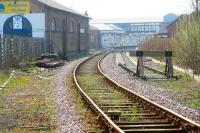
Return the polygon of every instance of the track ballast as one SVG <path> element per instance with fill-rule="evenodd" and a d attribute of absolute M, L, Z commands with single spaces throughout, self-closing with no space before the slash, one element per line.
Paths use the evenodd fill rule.
<path fill-rule="evenodd" d="M 119 85 L 110 79 L 104 74 L 100 68 L 100 63 L 101 59 L 106 55 L 100 54 L 92 57 L 78 65 L 74 71 L 74 80 L 77 86 L 80 93 L 84 98 L 90 106 L 90 108 L 98 114 L 100 121 L 105 132 L 133 133 L 136 132 L 147 132 L 169 133 L 173 133 L 200 132 L 200 126 L 193 122 L 163 107 L 158 105 L 143 97 L 134 93 L 123 87 Z"/>

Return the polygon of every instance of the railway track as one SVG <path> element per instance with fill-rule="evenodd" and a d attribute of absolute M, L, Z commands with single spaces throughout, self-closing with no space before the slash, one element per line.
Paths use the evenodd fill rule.
<path fill-rule="evenodd" d="M 100 54 L 86 60 L 78 65 L 75 69 L 73 74 L 75 82 L 80 93 L 86 102 L 89 106 L 98 116 L 98 118 L 101 123 L 105 133 L 111 132 L 122 133 L 146 132 L 151 133 L 157 132 L 158 133 L 194 133 L 200 133 L 200 125 L 181 116 L 155 103 L 121 86 L 114 81 L 108 78 L 102 71 L 100 67 L 100 63 L 102 58 L 104 58 L 105 54 Z"/>

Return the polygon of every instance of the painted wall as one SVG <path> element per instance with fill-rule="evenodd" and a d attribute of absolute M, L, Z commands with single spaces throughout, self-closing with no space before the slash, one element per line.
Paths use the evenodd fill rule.
<path fill-rule="evenodd" d="M 103 48 L 115 47 L 124 46 L 128 46 L 128 35 L 125 33 L 120 33 L 112 31 L 113 32 L 107 32 L 101 31 L 101 44 Z"/>
<path fill-rule="evenodd" d="M 45 38 L 45 14 L 43 13 L 34 13 L 30 14 L 23 14 L 22 16 L 29 20 L 29 21 L 32 25 L 32 37 Z M 8 18 L 9 18 L 15 15 L 16 14 L 0 14 L 1 21 L 0 22 L 0 34 L 3 35 L 3 28 L 4 24 Z"/>

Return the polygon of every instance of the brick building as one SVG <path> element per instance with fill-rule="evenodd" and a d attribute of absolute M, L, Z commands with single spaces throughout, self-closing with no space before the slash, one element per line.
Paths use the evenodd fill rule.
<path fill-rule="evenodd" d="M 92 49 L 97 49 L 101 48 L 101 35 L 100 31 L 96 28 L 94 26 L 90 25 L 89 28 L 89 48 Z"/>
<path fill-rule="evenodd" d="M 182 15 L 180 16 L 175 20 L 168 25 L 167 27 L 168 37 L 171 37 L 169 38 L 173 37 L 176 32 L 177 28 L 177 24 L 182 20 L 188 16 L 186 15 Z"/>
<path fill-rule="evenodd" d="M 77 12 L 61 5 L 58 3 L 52 0 L 30 0 L 31 13 L 45 13 L 45 51 L 51 53 L 56 53 L 65 58 L 68 54 L 78 52 L 87 52 L 88 50 L 89 36 L 88 32 L 89 24 L 89 19 L 87 15 L 84 15 Z M 40 18 L 36 18 L 34 19 L 38 19 Z"/>

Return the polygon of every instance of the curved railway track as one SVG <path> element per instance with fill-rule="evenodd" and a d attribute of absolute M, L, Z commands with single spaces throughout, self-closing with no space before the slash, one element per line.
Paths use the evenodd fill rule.
<path fill-rule="evenodd" d="M 104 54 L 99 54 L 88 59 L 79 64 L 75 69 L 73 74 L 75 82 L 81 95 L 86 101 L 90 108 L 97 114 L 105 133 L 111 132 L 118 133 L 150 132 L 153 133 L 155 132 L 162 133 L 187 133 L 200 133 L 200 125 L 181 116 L 155 103 L 121 86 L 111 79 L 108 78 L 103 72 L 100 67 L 100 63 L 102 59 L 107 55 Z"/>

